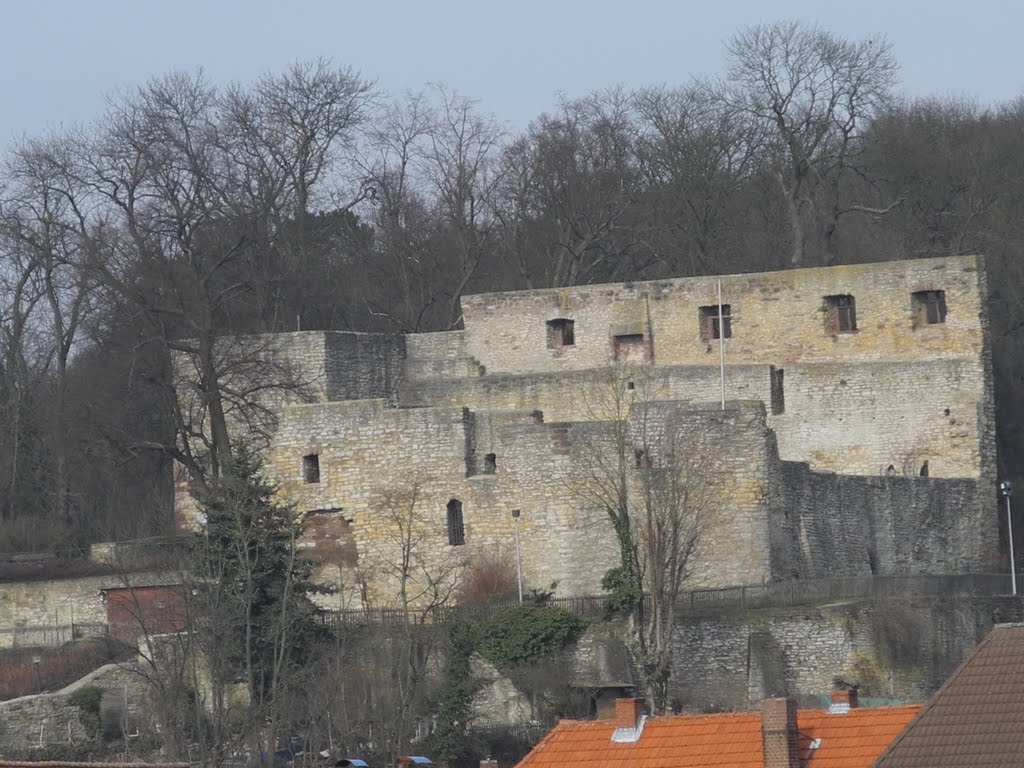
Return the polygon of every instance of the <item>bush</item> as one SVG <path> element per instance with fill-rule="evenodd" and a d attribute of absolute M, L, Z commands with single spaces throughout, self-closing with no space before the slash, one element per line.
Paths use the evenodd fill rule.
<path fill-rule="evenodd" d="M 94 686 L 85 686 L 73 692 L 68 698 L 68 703 L 80 710 L 79 719 L 90 738 L 97 739 L 102 732 L 101 704 L 104 692 L 101 688 Z"/>
<path fill-rule="evenodd" d="M 504 556 L 500 551 L 478 555 L 473 559 L 466 573 L 459 602 L 465 606 L 479 606 L 515 600 L 518 593 L 517 575 L 514 561 Z"/>
<path fill-rule="evenodd" d="M 480 759 L 474 755 L 466 738 L 465 728 L 472 699 L 478 685 L 471 675 L 471 656 L 475 651 L 505 672 L 552 657 L 566 645 L 577 639 L 586 626 L 586 622 L 558 608 L 542 605 L 523 604 L 500 608 L 477 620 L 469 622 L 456 620 L 449 625 L 449 648 L 445 672 L 445 681 L 438 708 L 437 729 L 432 735 L 430 744 L 438 759 L 448 765 L 469 765 Z"/>
<path fill-rule="evenodd" d="M 478 653 L 504 671 L 556 653 L 566 645 L 576 640 L 586 626 L 585 621 L 556 607 L 524 604 L 499 609 L 476 623 L 475 631 Z"/>

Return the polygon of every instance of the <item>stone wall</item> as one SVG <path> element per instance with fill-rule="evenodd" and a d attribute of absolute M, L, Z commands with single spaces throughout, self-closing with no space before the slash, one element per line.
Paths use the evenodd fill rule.
<path fill-rule="evenodd" d="M 511 513 L 518 508 L 523 572 L 527 586 L 546 587 L 557 582 L 559 594 L 592 594 L 599 591 L 602 576 L 617 560 L 617 543 L 607 515 L 594 497 L 601 461 L 608 458 L 611 424 L 599 422 L 548 422 L 542 414 L 501 411 L 473 412 L 459 408 L 390 408 L 381 400 L 286 407 L 267 466 L 284 494 L 305 510 L 317 510 L 318 520 L 339 516 L 346 522 L 336 538 L 353 537 L 359 567 L 338 557 L 339 580 L 350 588 L 334 599 L 351 606 L 355 588 L 377 603 L 392 603 L 397 599 L 394 567 L 401 542 L 417 548 L 424 575 L 467 566 L 475 555 L 512 557 L 516 522 Z M 651 421 L 669 412 L 682 424 L 689 446 L 708 445 L 692 469 L 714 479 L 715 502 L 703 511 L 715 533 L 706 537 L 696 558 L 695 583 L 710 585 L 759 582 L 772 578 L 767 509 L 767 467 L 774 458 L 762 403 L 730 403 L 728 410 L 665 401 L 651 406 Z M 465 544 L 449 544 L 448 507 L 453 500 L 460 504 Z M 304 483 L 302 456 L 318 455 L 319 483 Z M 403 535 L 403 525 L 412 525 L 414 534 Z"/>
<path fill-rule="evenodd" d="M 613 449 L 611 422 L 548 422 L 545 413 L 444 408 L 391 408 L 381 400 L 286 407 L 268 466 L 283 492 L 317 520 L 309 546 L 325 552 L 337 548 L 337 558 L 317 556 L 325 582 L 343 585 L 332 605 L 389 604 L 397 599 L 394 563 L 399 559 L 398 540 L 418 548 L 424 575 L 461 571 L 478 555 L 512 557 L 515 523 L 510 511 L 518 508 L 523 572 L 528 586 L 546 587 L 557 582 L 559 594 L 595 594 L 606 571 L 617 562 L 617 540 L 593 488 L 604 479 L 593 474 Z M 996 545 L 990 498 L 978 480 L 896 475 L 866 477 L 815 472 L 806 463 L 782 462 L 764 405 L 760 400 L 716 405 L 658 400 L 646 407 L 650 430 L 657 419 L 674 418 L 691 453 L 686 470 L 707 479 L 714 500 L 703 513 L 707 529 L 694 558 L 691 586 L 720 586 L 788 578 L 848 575 L 987 571 Z M 453 500 L 460 504 L 465 544 L 449 545 L 447 509 Z M 317 483 L 304 483 L 302 456 L 317 454 L 321 474 Z M 403 539 L 405 520 L 417 530 Z M 757 368 L 765 385 L 771 372 Z M 634 433 L 629 446 L 643 444 Z"/>
<path fill-rule="evenodd" d="M 33 749 L 40 747 L 79 745 L 90 743 L 93 739 L 80 717 L 80 709 L 67 703 L 74 692 L 84 687 L 95 686 L 105 691 L 100 709 L 104 727 L 127 727 L 128 731 L 150 736 L 156 735 L 151 716 L 151 691 L 144 677 L 128 663 L 106 665 L 58 692 L 21 697 L 0 703 L 0 754 L 13 759 L 31 757 Z"/>
<path fill-rule="evenodd" d="M 288 403 L 371 398 L 393 398 L 400 382 L 406 353 L 404 335 L 325 331 L 301 331 L 225 338 L 219 341 L 217 349 L 220 374 L 243 391 L 249 390 L 263 407 L 274 409 Z M 174 356 L 175 383 L 180 398 L 193 407 L 199 407 L 192 400 L 194 382 L 199 379 L 195 359 L 183 353 Z"/>
<path fill-rule="evenodd" d="M 452 331 L 409 334 L 406 338 L 407 355 L 410 360 L 417 360 L 447 358 L 451 359 L 465 356 L 464 332 L 460 330 Z"/>
<path fill-rule="evenodd" d="M 880 475 L 890 472 L 917 475 L 927 460 L 929 476 L 979 478 L 983 464 L 980 452 L 988 437 L 980 410 L 985 402 L 979 392 L 983 376 L 980 360 L 936 359 L 925 364 L 918 362 L 845 362 L 787 365 L 784 369 L 785 412 L 771 417 L 770 424 L 777 433 L 780 453 L 785 460 L 809 462 L 813 468 L 862 475 Z"/>
<path fill-rule="evenodd" d="M 404 361 L 406 356 L 405 339 L 404 335 L 330 332 L 325 334 L 326 376 L 326 399 L 331 400 L 348 400 L 382 398 L 394 402 L 402 378 Z"/>
<path fill-rule="evenodd" d="M 638 457 L 637 463 L 653 463 L 651 476 L 644 486 L 634 487 L 634 512 L 640 517 L 635 526 L 639 538 L 645 530 L 644 516 L 651 510 L 652 519 L 663 523 L 679 513 L 682 526 L 695 525 L 700 529 L 698 542 L 691 558 L 689 583 L 692 588 L 770 581 L 777 576 L 772 571 L 771 538 L 769 528 L 769 468 L 777 459 L 772 436 L 767 427 L 763 402 L 730 402 L 724 410 L 717 404 L 658 402 L 634 408 L 630 426 L 643 419 L 643 434 L 634 435 L 634 444 L 651 446 L 655 455 Z M 666 430 L 671 432 L 665 445 Z M 648 503 L 646 492 L 653 498 Z"/>
<path fill-rule="evenodd" d="M 939 687 L 995 623 L 1019 620 L 1024 614 L 1019 600 L 1012 598 L 967 598 L 959 599 L 854 601 L 802 609 L 752 611 L 688 617 L 678 622 L 673 644 L 674 662 L 669 694 L 687 711 L 744 710 L 754 708 L 762 697 L 788 694 L 803 697 L 825 697 L 835 686 L 835 678 L 862 685 L 861 697 L 913 702 L 923 701 Z"/>
<path fill-rule="evenodd" d="M 872 361 L 901 361 L 965 357 L 980 360 L 984 349 L 979 257 L 968 256 L 873 263 L 750 274 L 463 296 L 465 351 L 483 363 L 489 373 L 518 373 L 601 368 L 612 362 L 611 335 L 623 330 L 648 335 L 656 365 L 705 365 L 717 363 L 718 344 L 702 336 L 698 308 L 717 304 L 716 283 L 721 280 L 723 304 L 731 306 L 732 337 L 725 340 L 727 362 L 785 366 L 796 362 Z M 943 324 L 916 327 L 911 293 L 944 289 L 948 313 Z M 857 331 L 839 334 L 827 326 L 825 296 L 853 295 L 856 301 Z M 574 319 L 575 344 L 555 349 L 548 346 L 546 322 L 558 318 Z"/>
<path fill-rule="evenodd" d="M 720 399 L 720 369 L 716 366 L 644 366 L 633 369 L 635 376 L 622 369 L 595 371 L 570 371 L 557 375 L 546 373 L 517 375 L 501 374 L 459 379 L 407 379 L 400 390 L 400 402 L 403 407 L 441 406 L 470 408 L 475 411 L 495 410 L 542 411 L 547 422 L 566 422 L 608 420 L 609 387 L 625 388 L 630 380 L 643 390 L 642 396 L 647 399 L 695 403 L 713 402 Z M 772 382 L 771 367 L 764 365 L 734 365 L 727 369 L 729 400 L 754 400 L 771 403 Z"/>
<path fill-rule="evenodd" d="M 926 573 L 991 572 L 995 565 L 992 558 L 996 551 L 995 526 L 985 522 L 993 503 L 978 480 L 896 476 L 866 477 L 811 472 L 806 464 L 786 462 L 782 467 L 785 488 L 778 504 L 798 521 L 799 529 L 786 558 L 792 570 L 782 575 L 790 577 L 816 578 L 852 575 Z"/>
<path fill-rule="evenodd" d="M 464 570 L 477 555 L 509 557 L 515 527 L 510 511 L 518 508 L 524 573 L 533 587 L 557 582 L 559 593 L 592 593 L 618 557 L 607 515 L 579 488 L 593 453 L 626 412 L 622 403 L 670 403 L 669 411 L 688 409 L 691 441 L 719 495 L 718 515 L 695 562 L 695 584 L 730 584 L 834 573 L 985 570 L 996 547 L 994 419 L 983 262 L 977 257 L 953 257 L 721 277 L 723 302 L 729 306 L 731 336 L 724 340 L 726 413 L 706 405 L 722 397 L 718 343 L 701 311 L 716 304 L 717 279 L 697 278 L 463 297 L 465 331 L 400 336 L 330 333 L 282 334 L 252 342 L 278 350 L 291 367 L 318 384 L 315 391 L 274 404 L 275 432 L 267 457 L 267 471 L 302 513 L 315 512 L 317 543 L 321 579 L 342 587 L 336 605 L 395 602 L 396 540 L 419 546 L 422 574 Z M 911 294 L 943 290 L 946 315 L 941 323 L 925 324 Z M 833 301 L 838 296 L 855 298 L 857 328 L 839 332 Z M 176 512 L 185 520 L 196 513 L 179 476 Z M 459 512 L 464 543 L 449 544 L 449 505 Z M 415 535 L 400 535 L 402 516 L 415 521 Z"/>
<path fill-rule="evenodd" d="M 529 585 L 544 586 L 557 579 L 565 592 L 592 591 L 608 566 L 598 555 L 607 553 L 603 514 L 578 509 L 566 499 L 571 464 L 567 431 L 541 422 L 531 414 L 497 413 L 471 420 L 462 408 L 395 409 L 378 400 L 295 407 L 286 409 L 269 461 L 275 482 L 304 509 L 327 510 L 350 521 L 359 561 L 358 578 L 370 602 L 391 604 L 397 599 L 395 562 L 400 546 L 415 548 L 420 579 L 461 570 L 475 553 L 512 558 L 515 524 L 510 510 L 523 509 L 520 525 L 523 567 Z M 498 468 L 493 475 L 470 471 L 466 450 L 478 438 L 479 456 L 495 453 Z M 448 504 L 460 502 L 465 544 L 449 545 Z M 300 456 L 316 452 L 321 466 L 320 483 L 303 483 Z M 594 567 L 567 568 L 576 547 L 588 544 L 598 561 Z M 334 599 L 350 605 L 352 593 L 336 595 Z M 357 578 L 356 569 L 350 569 L 348 583 Z"/>
<path fill-rule="evenodd" d="M 88 576 L 64 579 L 36 580 L 21 582 L 0 582 L 0 628 L 38 627 L 73 624 L 107 624 L 107 609 L 103 594 L 104 589 L 125 589 L 126 577 L 131 584 L 138 586 L 174 583 L 168 576 L 155 573 L 134 573 L 127 575 Z M 0 644 L 12 641 L 15 635 L 0 633 Z"/>
<path fill-rule="evenodd" d="M 106 611 L 101 590 L 107 587 L 121 585 L 116 576 L 93 576 L 87 577 L 41 581 L 0 583 L 0 628 L 79 623 L 106 623 Z"/>
<path fill-rule="evenodd" d="M 732 337 L 725 340 L 727 399 L 745 398 L 732 368 L 744 365 L 770 365 L 784 371 L 785 415 L 771 423 L 779 432 L 780 451 L 785 459 L 810 462 L 815 468 L 869 474 L 913 464 L 916 472 L 927 458 L 933 475 L 949 477 L 979 477 L 995 447 L 986 319 L 983 309 L 985 279 L 981 260 L 973 256 L 868 264 L 722 277 L 723 303 L 730 305 Z M 678 280 L 480 295 L 463 298 L 465 350 L 482 364 L 489 374 L 559 373 L 602 368 L 614 361 L 612 337 L 624 329 L 644 336 L 655 366 L 715 366 L 718 362 L 718 342 L 703 335 L 698 310 L 716 303 L 716 278 L 687 278 Z M 911 293 L 943 289 L 948 313 L 943 324 L 917 325 Z M 854 295 L 858 330 L 839 334 L 828 326 L 825 296 Z M 574 319 L 574 345 L 554 348 L 548 346 L 546 322 L 558 318 Z"/>

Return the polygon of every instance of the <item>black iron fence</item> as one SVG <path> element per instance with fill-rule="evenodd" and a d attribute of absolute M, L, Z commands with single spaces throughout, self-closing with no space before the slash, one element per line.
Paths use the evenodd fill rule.
<path fill-rule="evenodd" d="M 975 574 L 882 576 L 861 576 L 772 582 L 764 584 L 686 590 L 680 595 L 677 611 L 680 615 L 705 613 L 733 609 L 782 608 L 827 603 L 831 601 L 880 597 L 997 596 L 1010 594 L 1010 578 L 1008 574 Z M 470 619 L 477 614 L 516 604 L 509 602 L 480 607 L 466 606 L 440 606 L 424 611 L 391 607 L 324 611 L 320 616 L 323 623 L 331 626 L 400 625 L 410 621 L 416 623 L 440 623 L 454 617 Z M 605 596 L 552 597 L 546 603 L 583 618 L 597 618 L 605 613 Z"/>
<path fill-rule="evenodd" d="M 997 596 L 1010 594 L 1010 578 L 1008 574 L 956 574 L 950 575 L 862 576 L 774 582 L 763 584 L 686 591 L 681 597 L 679 608 L 682 612 L 726 608 L 784 608 L 847 599 L 879 597 L 931 597 L 949 595 Z"/>

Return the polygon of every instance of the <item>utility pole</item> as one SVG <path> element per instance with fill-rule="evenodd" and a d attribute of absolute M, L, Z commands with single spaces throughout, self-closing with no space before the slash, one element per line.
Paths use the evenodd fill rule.
<path fill-rule="evenodd" d="M 1003 481 L 999 487 L 1000 494 L 1005 498 L 1006 505 L 1007 529 L 1010 561 L 1011 581 L 1012 595 L 1017 596 L 1017 590 L 1013 536 L 1011 508 L 1011 498 L 1013 490 L 1011 481 Z"/>
<path fill-rule="evenodd" d="M 519 508 L 511 511 L 515 527 L 514 532 L 516 556 L 518 600 L 521 605 L 523 601 L 523 588 L 521 559 L 520 536 L 519 526 L 520 512 Z"/>

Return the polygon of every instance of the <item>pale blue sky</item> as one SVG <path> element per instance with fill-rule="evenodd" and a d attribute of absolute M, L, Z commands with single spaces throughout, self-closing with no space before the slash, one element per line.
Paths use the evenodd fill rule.
<path fill-rule="evenodd" d="M 738 28 L 757 22 L 794 18 L 817 22 L 841 35 L 857 38 L 880 33 L 890 38 L 901 65 L 902 90 L 909 95 L 968 95 L 984 103 L 1007 101 L 1024 92 L 1024 71 L 1020 40 L 1024 25 L 1024 2 L 985 0 L 966 2 L 878 0 L 725 0 L 700 2 L 576 0 L 476 0 L 392 0 L 388 2 L 225 0 L 158 2 L 141 0 L 0 0 L 0 145 L 23 133 L 38 133 L 51 126 L 90 120 L 102 111 L 104 93 L 174 69 L 202 67 L 215 81 L 247 80 L 266 71 L 279 71 L 291 61 L 324 56 L 357 69 L 394 94 L 438 80 L 480 101 L 483 107 L 515 130 L 552 105 L 557 91 L 575 95 L 618 83 L 628 86 L 684 82 L 692 76 L 716 74 L 723 64 L 723 41 Z"/>

